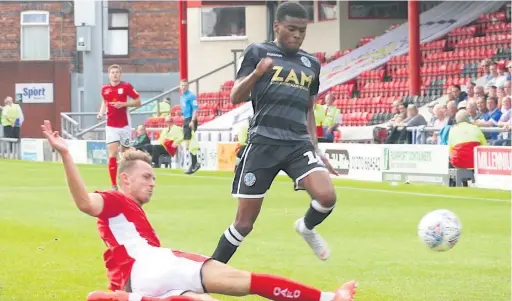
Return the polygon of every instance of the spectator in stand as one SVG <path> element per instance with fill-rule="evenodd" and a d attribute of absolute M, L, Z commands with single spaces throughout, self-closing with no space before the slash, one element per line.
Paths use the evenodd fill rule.
<path fill-rule="evenodd" d="M 153 147 L 151 143 L 151 141 L 148 135 L 147 134 L 145 125 L 141 124 L 137 127 L 136 131 L 136 135 L 135 140 L 133 146 L 136 150 L 141 150 L 146 152 L 152 155 L 152 151 Z"/>
<path fill-rule="evenodd" d="M 494 84 L 490 85 L 489 84 L 486 88 L 486 93 L 487 97 L 497 97 L 497 86 Z"/>
<path fill-rule="evenodd" d="M 498 76 L 496 79 L 495 84 L 499 89 L 500 86 L 503 87 L 505 82 L 507 81 L 507 76 L 506 69 L 504 64 L 497 64 L 497 68 Z"/>
<path fill-rule="evenodd" d="M 478 97 L 484 97 L 485 95 L 485 91 L 483 86 L 476 86 L 474 87 L 473 100 L 475 100 L 476 101 Z"/>
<path fill-rule="evenodd" d="M 502 114 L 500 119 L 498 122 L 497 126 L 508 131 L 502 132 L 498 134 L 498 140 L 494 141 L 493 145 L 498 146 L 511 146 L 511 138 L 510 127 L 512 119 L 511 116 L 512 112 L 511 105 L 511 98 L 512 97 L 508 96 L 503 99 L 502 108 Z"/>
<path fill-rule="evenodd" d="M 455 116 L 457 112 L 457 106 L 456 101 L 452 100 L 446 104 L 446 109 L 447 113 L 446 114 L 448 118 L 447 124 L 450 125 L 456 124 L 455 123 Z"/>
<path fill-rule="evenodd" d="M 506 76 L 507 81 L 511 81 L 512 79 L 512 61 L 510 61 L 507 66 L 508 70 L 508 72 Z"/>
<path fill-rule="evenodd" d="M 448 99 L 453 100 L 458 104 L 464 101 L 468 98 L 468 94 L 466 92 L 462 92 L 461 89 L 460 85 L 453 85 L 450 89 L 451 97 Z"/>
<path fill-rule="evenodd" d="M 408 127 L 426 126 L 427 122 L 423 116 L 419 112 L 417 107 L 413 104 L 409 104 L 407 108 L 407 115 L 406 119 L 399 123 L 393 129 L 389 137 L 388 138 L 386 143 L 394 144 L 395 143 L 400 143 L 406 139 L 410 143 L 412 139 L 408 133 L 407 128 Z"/>
<path fill-rule="evenodd" d="M 456 125 L 452 126 L 448 135 L 448 141 L 450 161 L 450 167 L 470 169 L 474 169 L 474 148 L 480 145 L 487 145 L 487 142 L 481 130 L 477 126 L 470 124 L 469 115 L 465 110 L 460 110 L 455 117 Z M 463 184 L 467 187 L 467 182 Z"/>
<path fill-rule="evenodd" d="M 170 116 L 166 116 L 164 121 L 166 125 L 166 127 L 162 129 L 159 139 L 160 145 L 153 145 L 152 158 L 154 167 L 158 168 L 160 167 L 159 160 L 160 156 L 168 154 L 172 157 L 177 153 L 178 147 L 183 140 L 184 142 L 184 137 L 183 128 L 180 127 L 174 124 L 174 119 Z"/>
<path fill-rule="evenodd" d="M 478 119 L 478 110 L 476 101 L 472 100 L 470 100 L 467 104 L 466 110 L 469 115 L 470 121 L 473 121 Z"/>
<path fill-rule="evenodd" d="M 461 102 L 458 104 L 462 107 L 466 107 L 467 105 L 467 101 L 472 100 L 475 94 L 475 84 L 472 80 L 468 80 L 466 84 L 466 92 L 465 92 L 467 95 L 466 99 L 465 99 Z M 461 104 L 462 102 L 462 106 Z"/>
<path fill-rule="evenodd" d="M 497 81 L 500 76 L 498 72 L 498 68 L 497 63 L 493 62 L 492 62 L 489 67 L 489 73 L 486 78 L 485 84 L 491 86 L 492 86 L 496 85 Z"/>
<path fill-rule="evenodd" d="M 484 87 L 491 78 L 490 73 L 490 66 L 492 62 L 491 59 L 487 59 L 489 58 L 485 59 L 480 63 L 480 67 L 483 71 L 483 76 L 479 77 L 476 82 L 476 84 Z"/>
<path fill-rule="evenodd" d="M 333 105 L 334 100 L 334 96 L 331 94 L 327 94 L 325 100 L 325 104 L 323 109 L 325 113 L 325 117 L 322 123 L 323 130 L 324 134 L 324 139 L 328 142 L 334 142 L 334 132 L 342 122 L 340 109 Z"/>
<path fill-rule="evenodd" d="M 442 128 L 448 124 L 448 119 L 446 116 L 446 112 L 445 107 L 440 104 L 436 104 L 433 109 L 434 118 L 433 122 L 429 123 L 429 125 L 437 130 L 441 130 Z M 430 144 L 437 144 L 438 142 L 438 135 L 435 131 L 432 136 L 428 138 L 427 139 L 427 143 Z"/>
<path fill-rule="evenodd" d="M 512 84 L 511 80 L 507 80 L 505 83 L 504 90 L 506 95 L 511 96 L 512 94 L 511 84 Z"/>
<path fill-rule="evenodd" d="M 498 108 L 502 109 L 502 103 L 504 98 L 507 96 L 504 88 L 505 82 L 503 82 L 503 83 L 500 87 L 500 84 L 497 89 L 497 90 Z"/>
<path fill-rule="evenodd" d="M 488 112 L 481 115 L 479 119 L 473 122 L 473 124 L 482 127 L 495 127 L 497 126 L 502 114 L 501 110 L 497 106 L 498 101 L 497 97 L 489 97 L 487 100 L 487 106 Z M 486 138 L 489 139 L 496 140 L 499 133 L 486 133 Z"/>
<path fill-rule="evenodd" d="M 158 103 L 156 109 L 156 113 L 152 116 L 157 117 L 165 117 L 170 115 L 171 107 L 170 103 L 171 101 L 169 97 L 167 97 Z"/>
<path fill-rule="evenodd" d="M 478 114 L 475 120 L 475 121 L 482 118 L 484 114 L 486 114 L 488 111 L 486 101 L 486 97 L 484 96 L 478 98 L 476 104 L 477 104 Z"/>
<path fill-rule="evenodd" d="M 474 96 L 474 90 L 476 86 L 475 82 L 471 80 L 468 80 L 466 84 L 466 92 L 468 96 L 468 98 L 470 98 Z"/>

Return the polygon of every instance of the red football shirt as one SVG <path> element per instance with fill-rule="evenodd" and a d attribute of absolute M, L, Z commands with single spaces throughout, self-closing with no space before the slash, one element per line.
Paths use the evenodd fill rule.
<path fill-rule="evenodd" d="M 104 252 L 104 259 L 108 277 L 110 282 L 109 289 L 113 291 L 118 290 L 122 290 L 129 279 L 133 265 L 139 255 L 146 253 L 142 250 L 153 247 L 160 247 L 160 242 L 145 213 L 140 205 L 120 192 L 112 191 L 96 191 L 104 198 L 104 207 L 102 212 L 98 217 L 97 225 L 100 236 L 105 243 L 108 249 Z"/>
<path fill-rule="evenodd" d="M 129 97 L 135 99 L 140 96 L 130 83 L 121 82 L 115 86 L 110 85 L 110 84 L 103 86 L 101 93 L 104 100 L 107 106 L 107 121 L 106 125 L 111 127 L 122 128 L 129 125 L 127 107 L 125 107 L 118 109 L 111 105 L 112 102 L 127 102 Z"/>

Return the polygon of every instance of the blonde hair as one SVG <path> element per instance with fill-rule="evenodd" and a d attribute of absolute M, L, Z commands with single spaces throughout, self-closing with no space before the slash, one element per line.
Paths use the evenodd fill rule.
<path fill-rule="evenodd" d="M 116 64 L 114 64 L 108 67 L 108 72 L 109 72 L 113 69 L 118 69 L 121 73 L 122 71 L 122 70 L 120 66 Z"/>
<path fill-rule="evenodd" d="M 125 172 L 130 169 L 135 165 L 137 161 L 141 161 L 145 162 L 150 165 L 152 164 L 152 160 L 151 156 L 147 153 L 139 150 L 135 150 L 131 149 L 122 153 L 121 158 L 121 159 L 118 164 L 118 174 Z"/>

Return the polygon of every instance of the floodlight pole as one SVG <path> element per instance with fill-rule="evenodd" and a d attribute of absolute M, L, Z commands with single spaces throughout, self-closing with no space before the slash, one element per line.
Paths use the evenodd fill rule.
<path fill-rule="evenodd" d="M 179 65 L 180 79 L 188 79 L 188 49 L 187 26 L 187 1 L 179 0 L 178 2 L 179 24 Z"/>
<path fill-rule="evenodd" d="M 421 80 L 420 69 L 421 56 L 420 43 L 420 22 L 419 5 L 419 1 L 415 0 L 409 0 L 408 3 L 409 46 L 409 95 L 420 95 Z"/>

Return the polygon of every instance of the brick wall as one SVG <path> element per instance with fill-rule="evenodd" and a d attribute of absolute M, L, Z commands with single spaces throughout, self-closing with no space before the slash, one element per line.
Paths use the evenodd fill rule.
<path fill-rule="evenodd" d="M 61 61 L 47 61 L 43 62 L 0 62 L 0 100 L 2 101 L 7 96 L 15 97 L 15 83 L 54 83 L 54 103 L 36 104 L 28 103 L 22 104 L 22 108 L 24 116 L 24 122 L 21 128 L 21 137 L 42 138 L 42 134 L 40 128 L 41 122 L 45 119 L 50 120 L 56 129 L 60 129 L 60 112 L 70 112 L 70 101 L 71 87 L 69 71 L 71 65 L 67 62 Z"/>
<path fill-rule="evenodd" d="M 178 72 L 178 22 L 177 1 L 109 1 L 109 8 L 118 9 L 126 9 L 129 13 L 129 55 L 120 57 L 104 57 L 105 69 L 109 65 L 115 63 L 121 65 L 124 72 Z M 20 60 L 20 12 L 28 10 L 41 10 L 50 12 L 51 60 L 58 61 L 67 61 L 71 63 L 71 68 L 79 72 L 81 59 L 75 50 L 75 38 L 76 30 L 73 19 L 73 13 L 67 14 L 61 14 L 61 8 L 63 2 L 52 1 L 48 2 L 28 1 L 0 1 L 0 26 L 2 33 L 0 37 L 0 61 L 7 61 L 11 62 Z"/>

